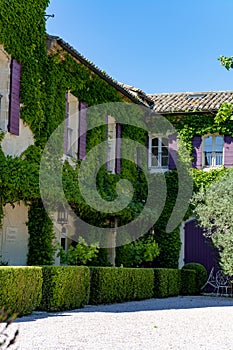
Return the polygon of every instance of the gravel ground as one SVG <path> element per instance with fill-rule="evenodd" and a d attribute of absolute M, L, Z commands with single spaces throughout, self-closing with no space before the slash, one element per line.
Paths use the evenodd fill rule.
<path fill-rule="evenodd" d="M 18 350 L 56 350 L 60 349 L 93 350 L 151 350 L 155 349 L 162 350 L 180 349 L 185 350 L 202 350 L 206 349 L 217 350 L 233 350 L 233 298 L 202 296 L 187 296 L 162 299 L 151 299 L 142 301 L 108 305 L 90 306 L 80 309 L 59 313 L 36 312 L 31 315 L 17 319 L 11 326 L 19 329 L 19 336 L 17 342 Z"/>

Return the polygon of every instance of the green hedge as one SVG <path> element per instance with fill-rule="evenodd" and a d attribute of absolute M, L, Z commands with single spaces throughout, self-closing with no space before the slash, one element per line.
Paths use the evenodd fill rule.
<path fill-rule="evenodd" d="M 29 314 L 39 305 L 41 300 L 42 280 L 42 269 L 39 267 L 18 267 L 6 266 L 4 267 L 0 267 L 0 308 L 4 307 L 6 310 L 10 310 L 10 312 L 14 312 L 20 315 L 24 315 Z"/>
<path fill-rule="evenodd" d="M 181 282 L 180 281 L 180 272 L 178 269 L 162 268 L 155 268 L 154 271 L 154 297 L 160 298 L 179 295 Z"/>
<path fill-rule="evenodd" d="M 145 299 L 154 297 L 159 298 L 180 295 L 192 295 L 197 294 L 197 271 L 188 269 L 146 268 L 137 268 L 93 267 L 89 268 L 84 266 L 54 266 L 32 267 L 16 267 L 4 266 L 0 268 L 0 310 L 2 306 L 7 310 L 22 315 L 30 314 L 36 308 L 47 311 L 58 311 L 79 308 L 87 304 L 104 304 Z"/>
<path fill-rule="evenodd" d="M 200 294 L 201 290 L 201 289 L 206 282 L 207 280 L 207 271 L 205 267 L 201 264 L 199 263 L 192 262 L 185 264 L 182 268 L 182 270 L 195 270 L 196 272 L 196 290 L 195 294 Z"/>
<path fill-rule="evenodd" d="M 181 285 L 180 294 L 185 295 L 195 295 L 197 291 L 196 284 L 196 272 L 195 270 L 187 269 L 181 269 Z"/>
<path fill-rule="evenodd" d="M 153 297 L 154 277 L 153 269 L 139 268 L 130 268 L 96 267 L 91 267 L 91 283 L 90 300 L 90 304 L 103 304 L 136 300 L 151 298 Z"/>
<path fill-rule="evenodd" d="M 90 291 L 90 273 L 88 267 L 82 266 L 43 266 L 42 269 L 43 277 L 42 294 L 42 298 L 41 303 L 39 308 L 42 310 L 51 311 L 56 311 L 72 309 L 82 307 L 86 304 L 88 304 Z"/>

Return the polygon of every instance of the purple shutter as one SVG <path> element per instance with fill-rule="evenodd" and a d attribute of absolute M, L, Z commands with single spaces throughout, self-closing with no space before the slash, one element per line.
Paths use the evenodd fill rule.
<path fill-rule="evenodd" d="M 195 136 L 193 139 L 193 145 L 194 149 L 193 156 L 194 158 L 193 163 L 193 167 L 199 169 L 203 168 L 202 167 L 202 137 L 200 136 Z"/>
<path fill-rule="evenodd" d="M 11 62 L 11 73 L 10 88 L 9 109 L 9 118 L 8 131 L 13 134 L 18 135 L 19 135 L 19 131 L 20 109 L 20 84 L 21 66 L 14 58 Z"/>
<path fill-rule="evenodd" d="M 117 123 L 116 124 L 116 157 L 115 168 L 115 172 L 116 174 L 120 174 L 121 166 L 121 124 Z"/>
<path fill-rule="evenodd" d="M 69 104 L 68 97 L 68 93 L 67 91 L 65 96 L 66 102 L 66 110 L 65 115 L 64 132 L 64 154 L 67 154 L 68 152 L 68 126 L 69 110 Z"/>
<path fill-rule="evenodd" d="M 80 102 L 79 105 L 79 112 L 80 110 L 79 117 L 79 131 L 78 150 L 78 155 L 79 159 L 84 160 L 85 160 L 86 154 L 86 141 L 87 123 L 87 119 L 86 121 L 87 115 L 87 104 L 83 102 Z"/>
<path fill-rule="evenodd" d="M 226 167 L 233 166 L 233 138 L 230 136 L 225 136 L 224 139 L 224 166 Z"/>
<path fill-rule="evenodd" d="M 178 148 L 177 139 L 177 134 L 175 133 L 176 134 L 169 135 L 168 140 L 168 165 L 169 169 L 176 169 L 177 155 Z"/>
<path fill-rule="evenodd" d="M 147 134 L 146 138 L 146 142 L 147 156 L 146 163 L 147 161 L 146 165 L 148 169 L 149 167 L 149 157 L 151 157 L 151 155 L 149 153 L 149 134 Z"/>
<path fill-rule="evenodd" d="M 108 115 L 106 115 L 105 118 L 106 126 L 105 139 L 107 140 L 106 153 L 106 166 L 107 172 L 109 168 L 108 169 L 109 156 L 108 151 L 109 153 L 108 138 L 108 126 L 109 122 L 108 119 Z"/>

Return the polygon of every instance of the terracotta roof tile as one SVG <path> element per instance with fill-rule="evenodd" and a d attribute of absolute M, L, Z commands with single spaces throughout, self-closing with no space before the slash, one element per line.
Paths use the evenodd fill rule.
<path fill-rule="evenodd" d="M 233 103 L 233 91 L 211 91 L 207 92 L 188 92 L 170 93 L 152 94 L 148 94 L 148 97 L 153 101 L 154 105 L 154 110 L 159 113 L 191 112 L 198 111 L 202 112 L 217 111 L 222 103 L 227 102 Z"/>

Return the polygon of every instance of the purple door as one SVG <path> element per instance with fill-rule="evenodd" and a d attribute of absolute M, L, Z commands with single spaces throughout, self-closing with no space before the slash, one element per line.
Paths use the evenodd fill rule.
<path fill-rule="evenodd" d="M 205 266 L 207 270 L 208 274 L 213 266 L 214 266 L 217 271 L 219 268 L 217 261 L 217 250 L 211 246 L 211 238 L 206 238 L 203 234 L 203 229 L 196 224 L 196 220 L 192 220 L 185 224 L 185 247 L 184 245 L 185 250 L 184 255 L 185 255 L 184 262 L 187 263 L 192 262 L 196 262 L 201 264 Z"/>

